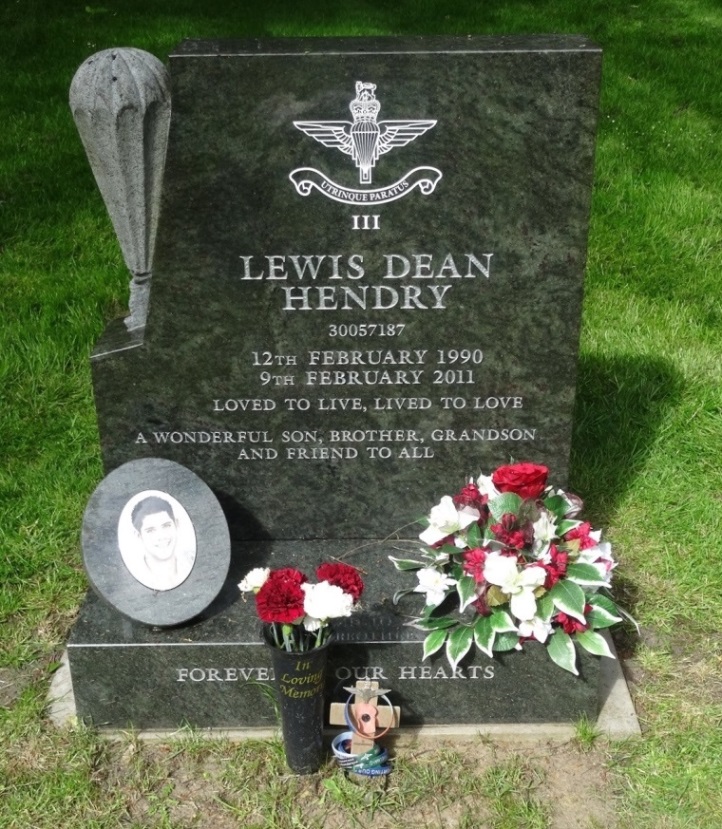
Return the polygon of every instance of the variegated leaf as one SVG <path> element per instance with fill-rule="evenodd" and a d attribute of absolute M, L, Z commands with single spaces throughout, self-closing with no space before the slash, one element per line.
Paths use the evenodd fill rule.
<path fill-rule="evenodd" d="M 473 577 L 469 576 L 462 576 L 457 583 L 457 590 L 460 601 L 460 611 L 464 611 L 467 607 L 475 601 L 477 597 L 476 592 L 476 583 Z"/>
<path fill-rule="evenodd" d="M 547 646 L 547 650 L 550 657 L 558 666 L 578 676 L 578 671 L 576 667 L 576 653 L 574 644 L 569 636 L 559 629 L 549 638 Z"/>
<path fill-rule="evenodd" d="M 425 638 L 423 646 L 423 654 L 422 661 L 424 660 L 438 651 L 442 648 L 446 640 L 448 631 L 444 629 L 445 630 L 437 630 L 433 631 Z"/>
<path fill-rule="evenodd" d="M 452 631 L 448 637 L 446 644 L 446 653 L 450 666 L 455 670 L 460 660 L 467 654 L 471 647 L 473 640 L 473 628 L 466 626 L 460 626 Z"/>
<path fill-rule="evenodd" d="M 475 643 L 478 648 L 490 658 L 493 654 L 493 648 L 496 632 L 492 626 L 490 617 L 479 616 L 474 626 L 473 633 Z"/>
<path fill-rule="evenodd" d="M 427 564 L 409 559 L 396 558 L 392 556 L 388 556 L 389 560 L 393 563 L 395 568 L 400 571 L 416 570 L 428 566 Z"/>
<path fill-rule="evenodd" d="M 585 563 L 573 563 L 568 566 L 566 573 L 567 577 L 577 584 L 583 585 L 605 587 L 607 582 L 593 565 Z"/>
<path fill-rule="evenodd" d="M 493 612 L 490 618 L 492 629 L 497 633 L 516 632 L 517 629 L 510 615 L 505 611 L 500 611 L 498 610 Z"/>
<path fill-rule="evenodd" d="M 614 657 L 605 639 L 602 635 L 591 630 L 588 630 L 575 634 L 575 639 L 584 649 L 593 654 L 599 656 L 604 656 L 610 658 Z"/>
<path fill-rule="evenodd" d="M 560 580 L 552 588 L 549 593 L 556 607 L 560 610 L 586 624 L 584 614 L 584 609 L 586 602 L 586 598 L 584 592 L 581 587 L 568 580 Z"/>

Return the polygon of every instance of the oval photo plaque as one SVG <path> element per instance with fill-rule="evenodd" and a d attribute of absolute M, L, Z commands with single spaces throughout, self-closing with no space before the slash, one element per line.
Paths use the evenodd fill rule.
<path fill-rule="evenodd" d="M 163 459 L 143 459 L 126 463 L 109 474 L 91 496 L 84 515 L 82 537 L 84 565 L 92 587 L 104 599 L 126 616 L 149 625 L 167 627 L 189 621 L 206 609 L 222 589 L 230 564 L 230 539 L 226 519 L 218 501 L 208 486 L 194 473 L 180 464 Z"/>

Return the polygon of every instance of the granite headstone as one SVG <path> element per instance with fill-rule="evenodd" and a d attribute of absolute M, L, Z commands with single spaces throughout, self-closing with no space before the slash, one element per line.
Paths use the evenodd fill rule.
<path fill-rule="evenodd" d="M 384 557 L 396 552 L 386 538 L 416 536 L 413 521 L 470 477 L 513 459 L 547 464 L 557 486 L 567 482 L 601 62 L 600 49 L 582 37 L 402 38 L 185 42 L 170 56 L 173 106 L 148 322 L 144 330 L 128 333 L 121 322 L 109 325 L 93 356 L 92 369 L 105 471 L 137 458 L 163 457 L 192 469 L 216 492 L 228 517 L 237 575 L 257 565 L 313 567 L 325 557 L 339 555 L 380 580 L 367 594 L 363 613 L 348 626 L 343 666 L 379 665 L 374 651 L 389 653 L 389 664 L 409 666 L 402 722 L 458 722 L 520 715 L 479 705 L 478 684 L 422 671 L 419 643 L 389 603 L 399 579 Z M 197 642 L 261 644 L 253 609 L 230 596 L 228 607 L 184 636 Z M 88 605 L 70 642 L 75 653 L 110 639 L 130 654 L 147 634 L 99 621 Z M 174 649 L 175 669 L 245 672 L 263 663 L 240 645 L 215 663 L 203 662 L 203 649 Z M 454 686 L 466 702 L 440 713 L 440 684 Z M 580 679 L 571 696 L 586 695 L 582 708 L 596 705 L 596 687 Z M 580 708 L 558 694 L 564 718 L 574 719 Z M 176 683 L 188 699 L 203 682 Z M 498 658 L 491 673 L 497 686 L 506 659 Z"/>

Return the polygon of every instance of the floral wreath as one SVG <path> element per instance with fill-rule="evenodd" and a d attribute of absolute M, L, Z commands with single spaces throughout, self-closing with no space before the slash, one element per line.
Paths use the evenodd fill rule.
<path fill-rule="evenodd" d="M 426 518 L 427 528 L 418 536 L 427 546 L 422 549 L 422 561 L 389 557 L 398 571 L 416 571 L 417 586 L 395 593 L 394 604 L 411 592 L 425 595 L 425 612 L 409 624 L 428 633 L 423 644 L 423 660 L 445 647 L 446 656 L 453 670 L 474 645 L 490 658 L 494 653 L 522 649 L 527 641 L 543 642 L 551 659 L 563 669 L 577 675 L 577 647 L 595 655 L 615 658 L 600 631 L 622 621 L 622 612 L 608 594 L 615 562 L 608 542 L 601 541 L 601 533 L 578 518 L 584 504 L 578 496 L 547 486 L 548 468 L 530 463 L 518 463 L 500 467 L 491 475 L 472 480 L 455 496 L 444 496 Z M 454 596 L 459 606 L 443 612 Z"/>

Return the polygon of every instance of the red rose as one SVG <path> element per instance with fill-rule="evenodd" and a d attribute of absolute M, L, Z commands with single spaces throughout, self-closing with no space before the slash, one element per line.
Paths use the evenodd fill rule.
<path fill-rule="evenodd" d="M 492 474 L 492 482 L 500 493 L 510 492 L 514 493 L 525 499 L 536 499 L 543 493 L 546 486 L 548 471 L 547 467 L 530 463 L 519 463 L 500 467 Z"/>
<path fill-rule="evenodd" d="M 355 567 L 342 563 L 324 563 L 317 568 L 316 575 L 320 581 L 327 581 L 332 585 L 340 587 L 344 592 L 349 594 L 354 598 L 354 603 L 358 601 L 363 591 L 364 587 L 363 581 L 358 571 Z"/>
<path fill-rule="evenodd" d="M 268 578 L 255 596 L 256 606 L 259 617 L 263 622 L 289 624 L 296 622 L 304 616 L 304 601 L 305 595 L 300 585 L 307 581 L 306 576 L 299 571 L 292 568 L 285 568 L 276 571 L 272 571 Z"/>

